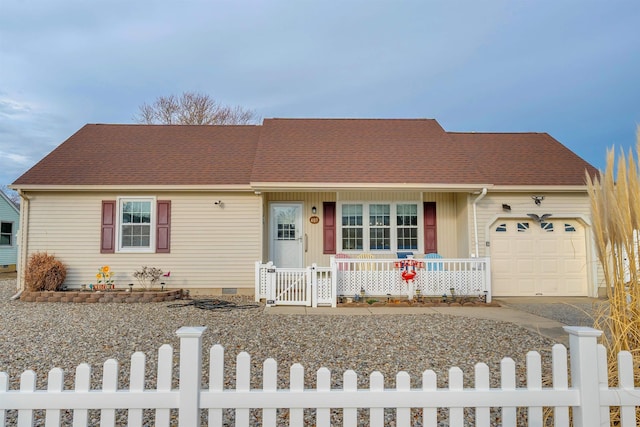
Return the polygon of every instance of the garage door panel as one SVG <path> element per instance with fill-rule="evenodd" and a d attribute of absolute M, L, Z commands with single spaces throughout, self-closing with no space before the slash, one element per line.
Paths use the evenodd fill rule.
<path fill-rule="evenodd" d="M 535 269 L 534 263 L 532 259 L 518 259 L 516 263 L 517 267 L 516 273 L 519 275 L 529 275 L 534 273 Z"/>
<path fill-rule="evenodd" d="M 539 285 L 536 290 L 536 294 L 541 295 L 558 295 L 560 292 L 560 286 L 559 279 L 555 276 L 553 277 L 547 277 L 549 278 L 542 277 L 539 281 Z"/>
<path fill-rule="evenodd" d="M 564 261 L 565 273 L 573 275 L 574 274 L 586 274 L 586 265 L 584 260 L 574 259 Z"/>
<path fill-rule="evenodd" d="M 512 284 L 514 291 L 513 295 L 534 295 L 536 286 L 535 280 L 531 279 L 521 279 L 517 281 L 517 287 L 515 280 Z"/>
<path fill-rule="evenodd" d="M 557 259 L 549 259 L 545 260 L 541 260 L 540 265 L 538 271 L 542 274 L 550 274 L 557 275 L 560 271 L 560 261 Z"/>
<path fill-rule="evenodd" d="M 535 248 L 535 244 L 532 240 L 528 238 L 522 239 L 517 239 L 515 247 L 515 251 L 517 252 L 519 256 L 530 256 L 534 254 Z"/>

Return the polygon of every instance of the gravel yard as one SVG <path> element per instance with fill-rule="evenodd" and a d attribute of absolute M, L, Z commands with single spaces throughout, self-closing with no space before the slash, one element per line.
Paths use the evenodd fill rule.
<path fill-rule="evenodd" d="M 452 366 L 459 366 L 465 374 L 465 387 L 473 384 L 473 366 L 479 362 L 486 362 L 490 367 L 492 386 L 499 386 L 499 366 L 501 358 L 512 357 L 518 365 L 518 381 L 523 382 L 525 354 L 530 350 L 540 350 L 547 370 L 552 341 L 510 323 L 440 314 L 355 316 L 266 315 L 263 306 L 248 309 L 204 310 L 193 307 L 170 307 L 168 303 L 117 304 L 29 303 L 9 300 L 15 292 L 15 279 L 0 281 L 0 368 L 10 376 L 10 388 L 18 389 L 20 373 L 30 368 L 38 374 L 37 388 L 46 388 L 46 375 L 51 368 L 60 367 L 65 371 L 65 388 L 73 388 L 75 366 L 85 361 L 93 367 L 92 387 L 99 388 L 103 361 L 110 358 L 116 358 L 121 364 L 121 387 L 127 387 L 129 359 L 134 351 L 143 351 L 147 357 L 147 387 L 155 388 L 155 367 L 159 345 L 169 343 L 178 351 L 179 343 L 174 331 L 183 326 L 208 326 L 203 338 L 203 382 L 207 385 L 208 348 L 217 342 L 225 346 L 227 359 L 225 384 L 232 388 L 235 356 L 243 350 L 252 355 L 252 387 L 261 387 L 261 365 L 266 358 L 274 358 L 278 362 L 280 387 L 287 388 L 289 367 L 294 363 L 301 363 L 305 368 L 307 387 L 315 387 L 315 373 L 321 366 L 331 369 L 333 387 L 340 387 L 343 371 L 350 369 L 357 371 L 360 387 L 368 387 L 368 375 L 376 370 L 384 374 L 386 387 L 395 387 L 395 374 L 402 369 L 412 377 L 412 387 L 419 387 L 422 371 L 431 369 L 437 372 L 439 387 L 446 386 L 447 370 Z M 9 414 L 8 426 L 15 421 Z M 237 299 L 238 304 L 253 303 Z M 391 423 L 393 411 L 388 411 Z"/>

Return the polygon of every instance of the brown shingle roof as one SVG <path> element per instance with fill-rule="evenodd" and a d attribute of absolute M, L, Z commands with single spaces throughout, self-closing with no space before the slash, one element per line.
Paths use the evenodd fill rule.
<path fill-rule="evenodd" d="M 257 153 L 257 159 L 252 176 L 252 182 L 403 183 L 447 183 L 478 182 L 479 177 L 473 162 L 458 145 L 454 144 L 436 120 L 428 119 L 271 119 L 264 122 Z"/>
<path fill-rule="evenodd" d="M 112 125 L 90 124 L 83 127 L 28 171 L 16 180 L 14 184 L 89 185 L 219 185 L 248 184 L 260 130 L 260 126 L 190 126 L 168 125 Z"/>
<path fill-rule="evenodd" d="M 486 182 L 496 185 L 585 185 L 585 170 L 593 176 L 598 173 L 596 169 L 573 152 L 546 133 L 466 133 L 448 132 L 451 139 L 457 144 L 470 156 L 476 160 L 477 166 Z"/>
<path fill-rule="evenodd" d="M 286 183 L 445 184 L 544 185 L 584 185 L 584 170 L 596 173 L 594 168 L 547 134 L 541 133 L 506 134 L 445 132 L 434 119 L 265 119 L 262 126 L 86 125 L 14 182 L 15 186 L 28 185 L 212 185 L 247 186 L 251 183 Z"/>

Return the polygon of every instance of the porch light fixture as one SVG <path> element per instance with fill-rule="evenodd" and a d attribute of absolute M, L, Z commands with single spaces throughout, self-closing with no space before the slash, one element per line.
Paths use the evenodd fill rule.
<path fill-rule="evenodd" d="M 505 211 L 511 211 L 511 206 L 507 204 L 502 204 L 502 209 Z"/>
<path fill-rule="evenodd" d="M 540 206 L 542 201 L 543 199 L 544 201 L 544 196 L 536 195 L 532 195 L 531 197 L 534 201 L 534 203 L 538 206 Z"/>
<path fill-rule="evenodd" d="M 218 200 L 214 202 L 214 205 L 218 206 L 222 208 L 224 206 L 222 201 L 220 200 Z"/>
<path fill-rule="evenodd" d="M 313 206 L 311 209 L 312 214 L 316 215 L 315 214 L 317 213 L 317 209 L 316 206 Z"/>

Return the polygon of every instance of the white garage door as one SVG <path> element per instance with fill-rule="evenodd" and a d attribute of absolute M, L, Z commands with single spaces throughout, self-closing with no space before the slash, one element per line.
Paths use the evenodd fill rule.
<path fill-rule="evenodd" d="M 493 224 L 490 237 L 492 280 L 493 295 L 499 296 L 588 296 L 587 280 L 585 228 L 575 220 L 551 219 L 540 222 L 529 219 L 504 219 Z"/>

